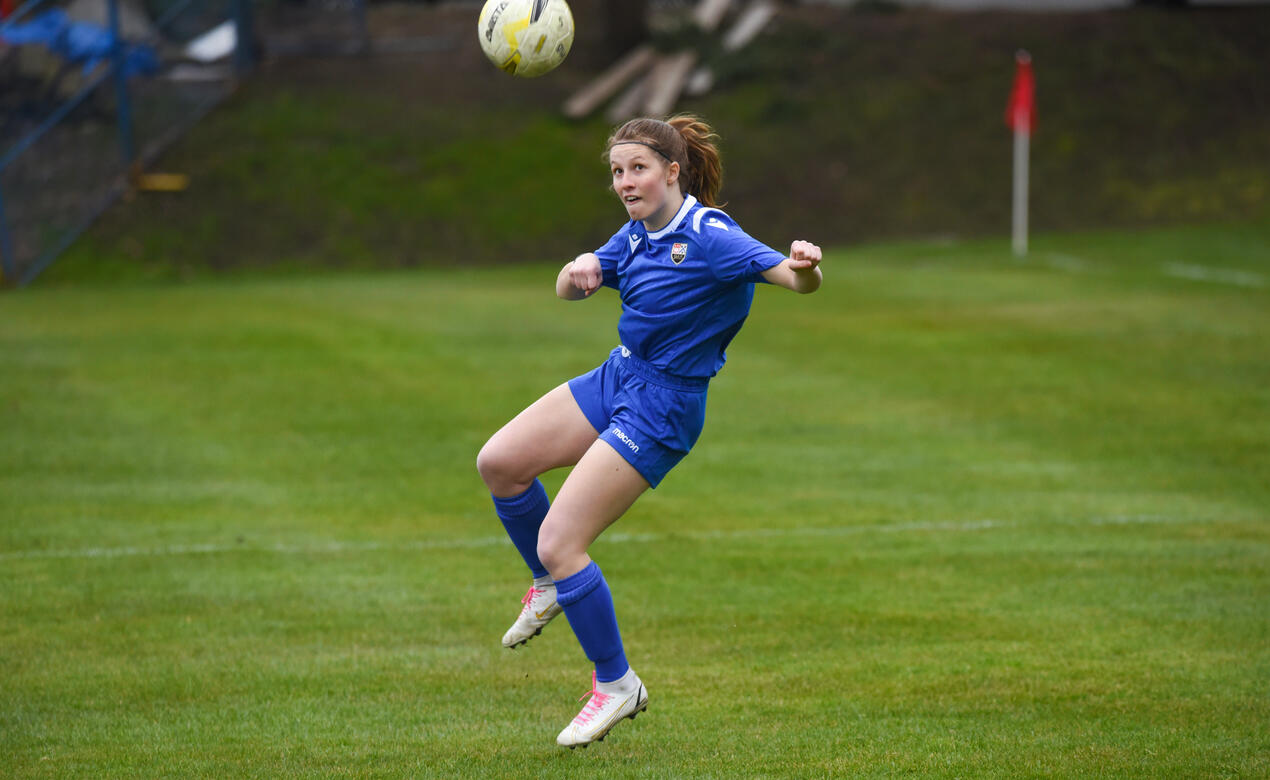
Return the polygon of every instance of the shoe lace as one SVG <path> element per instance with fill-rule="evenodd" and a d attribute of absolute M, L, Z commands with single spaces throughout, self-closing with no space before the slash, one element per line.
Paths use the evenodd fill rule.
<path fill-rule="evenodd" d="M 522 599 L 522 603 L 524 606 L 522 609 L 522 613 L 531 609 L 531 604 L 533 600 L 538 594 L 545 593 L 545 590 L 536 589 L 532 584 Z"/>
<path fill-rule="evenodd" d="M 574 720 L 575 724 L 586 724 L 600 712 L 612 695 L 603 693 L 598 690 L 596 674 L 593 672 L 591 691 L 579 698 L 579 702 L 588 695 L 592 697 Z"/>

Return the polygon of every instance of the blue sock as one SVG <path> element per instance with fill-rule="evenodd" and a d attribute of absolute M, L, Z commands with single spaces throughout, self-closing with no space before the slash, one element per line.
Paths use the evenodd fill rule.
<path fill-rule="evenodd" d="M 596 679 L 601 682 L 611 682 L 622 677 L 629 668 L 623 649 L 610 590 L 598 565 L 593 560 L 583 570 L 556 582 L 558 602 L 562 607 L 571 626 L 588 659 L 595 663 Z"/>
<path fill-rule="evenodd" d="M 549 574 L 538 558 L 537 549 L 539 530 L 550 505 L 544 486 L 536 478 L 530 488 L 520 495 L 506 498 L 492 497 L 497 513 L 513 543 L 530 569 L 535 578 L 545 577 Z"/>

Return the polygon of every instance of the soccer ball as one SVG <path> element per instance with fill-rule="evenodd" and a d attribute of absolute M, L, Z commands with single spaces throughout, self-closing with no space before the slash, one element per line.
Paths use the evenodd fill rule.
<path fill-rule="evenodd" d="M 487 0 L 478 18 L 478 34 L 481 47 L 488 58 L 503 71 L 516 76 L 527 77 L 539 76 L 557 67 L 567 57 L 574 35 L 574 23 L 570 9 L 565 0 Z"/>

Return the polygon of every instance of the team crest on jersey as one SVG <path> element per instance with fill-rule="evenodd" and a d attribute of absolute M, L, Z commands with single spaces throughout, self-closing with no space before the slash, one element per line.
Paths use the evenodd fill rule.
<path fill-rule="evenodd" d="M 671 256 L 672 261 L 677 265 L 683 262 L 686 256 L 688 245 L 685 243 L 674 243 L 672 247 Z"/>

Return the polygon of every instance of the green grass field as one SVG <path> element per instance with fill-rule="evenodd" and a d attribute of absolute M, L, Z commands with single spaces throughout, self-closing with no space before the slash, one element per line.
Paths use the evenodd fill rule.
<path fill-rule="evenodd" d="M 567 305 L 552 298 L 554 266 L 89 286 L 31 289 L 0 297 L 0 765 L 8 776 L 573 776 L 594 769 L 600 777 L 938 776 L 1266 777 L 1270 764 L 1270 225 L 1039 237 L 1028 261 L 1013 261 L 1003 241 L 872 246 L 828 253 L 825 289 L 807 298 L 765 288 L 711 393 L 710 419 L 696 451 L 592 549 L 613 587 L 629 656 L 651 691 L 650 711 L 586 752 L 553 745 L 589 685 L 589 668 L 563 620 L 516 653 L 499 647 L 528 577 L 492 513 L 473 461 L 484 438 L 541 392 L 597 363 L 615 342 L 616 296 Z"/>

